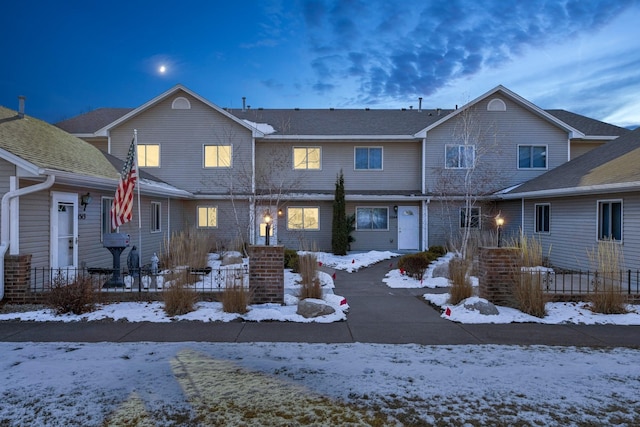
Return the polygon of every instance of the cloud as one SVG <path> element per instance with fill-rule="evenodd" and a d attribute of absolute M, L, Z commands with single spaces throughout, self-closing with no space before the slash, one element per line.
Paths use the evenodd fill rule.
<path fill-rule="evenodd" d="M 463 78 L 470 78 L 487 69 L 496 69 L 517 61 L 532 50 L 548 48 L 583 34 L 593 33 L 609 23 L 634 3 L 630 0 L 617 2 L 569 0 L 554 2 L 540 0 L 509 2 L 499 0 L 480 2 L 473 0 L 451 0 L 439 2 L 414 2 L 390 3 L 384 0 L 359 1 L 324 0 L 311 0 L 304 3 L 303 9 L 306 25 L 308 48 L 312 56 L 311 65 L 319 81 L 312 86 L 324 92 L 332 89 L 339 90 L 345 77 L 353 79 L 357 82 L 362 99 L 381 97 L 397 100 L 432 94 L 454 81 Z"/>

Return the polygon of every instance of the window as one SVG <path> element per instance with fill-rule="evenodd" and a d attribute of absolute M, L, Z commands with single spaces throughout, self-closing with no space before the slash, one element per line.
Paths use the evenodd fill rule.
<path fill-rule="evenodd" d="M 550 229 L 550 204 L 535 204 L 535 233 L 549 233 Z"/>
<path fill-rule="evenodd" d="M 103 235 L 111 233 L 111 222 L 110 213 L 113 202 L 113 198 L 102 197 L 101 202 L 101 242 Z"/>
<path fill-rule="evenodd" d="M 475 158 L 475 146 L 471 145 L 448 145 L 445 147 L 446 153 L 446 168 L 456 169 L 454 168 L 466 169 L 474 168 Z"/>
<path fill-rule="evenodd" d="M 533 168 L 544 169 L 547 167 L 547 146 L 542 146 L 520 145 L 518 148 L 518 168 L 523 169 Z"/>
<path fill-rule="evenodd" d="M 211 206 L 197 206 L 197 220 L 198 228 L 218 228 L 217 207 Z"/>
<path fill-rule="evenodd" d="M 150 231 L 153 233 L 161 231 L 161 204 L 158 202 L 151 202 L 151 213 L 150 217 L 151 217 Z"/>
<path fill-rule="evenodd" d="M 622 201 L 600 201 L 598 204 L 598 240 L 607 240 L 609 239 L 618 241 L 622 241 Z"/>
<path fill-rule="evenodd" d="M 178 97 L 173 100 L 172 105 L 172 109 L 190 109 L 191 107 L 189 100 L 183 97 Z"/>
<path fill-rule="evenodd" d="M 139 166 L 142 167 L 160 167 L 160 144 L 142 144 L 137 146 L 139 150 L 137 150 Z"/>
<path fill-rule="evenodd" d="M 365 207 L 356 208 L 356 230 L 388 230 L 388 208 Z"/>
<path fill-rule="evenodd" d="M 230 168 L 232 159 L 232 145 L 204 145 L 204 168 Z"/>
<path fill-rule="evenodd" d="M 319 207 L 289 207 L 287 210 L 287 228 L 291 230 L 319 230 Z"/>
<path fill-rule="evenodd" d="M 310 170 L 308 169 L 317 170 L 321 169 L 321 147 L 293 147 L 293 168 L 297 169 Z"/>
<path fill-rule="evenodd" d="M 355 170 L 382 170 L 382 147 L 355 147 Z"/>
<path fill-rule="evenodd" d="M 496 98 L 497 99 L 492 99 L 487 105 L 487 110 L 490 111 L 506 111 L 506 105 L 503 100 Z"/>
<path fill-rule="evenodd" d="M 472 207 L 468 209 L 463 207 L 460 211 L 460 227 L 463 228 L 469 227 L 472 228 L 480 228 L 480 208 L 476 207 Z M 467 218 L 467 211 L 469 214 L 469 218 Z"/>

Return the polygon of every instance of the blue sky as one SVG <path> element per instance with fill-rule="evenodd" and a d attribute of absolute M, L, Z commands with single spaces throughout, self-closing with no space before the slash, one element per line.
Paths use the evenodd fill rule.
<path fill-rule="evenodd" d="M 253 108 L 384 108 L 417 107 L 418 97 L 423 97 L 423 108 L 454 108 L 501 84 L 543 108 L 565 109 L 622 126 L 640 125 L 640 3 L 636 0 L 573 0 L 551 1 L 527 0 L 453 0 L 439 1 L 342 0 L 183 1 L 179 2 L 62 0 L 63 1 L 7 1 L 0 16 L 1 63 L 0 70 L 0 105 L 17 110 L 17 95 L 27 95 L 26 113 L 53 123 L 99 107 L 137 107 L 180 82 L 221 107 L 241 107 L 243 95 Z"/>

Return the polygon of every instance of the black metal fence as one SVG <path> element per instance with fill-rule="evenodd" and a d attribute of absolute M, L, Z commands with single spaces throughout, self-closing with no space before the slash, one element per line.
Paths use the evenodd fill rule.
<path fill-rule="evenodd" d="M 69 268 L 52 268 L 46 267 L 34 268 L 30 269 L 30 291 L 35 293 L 46 292 L 55 286 L 63 286 L 75 283 L 79 281 L 90 282 L 96 291 L 108 293 L 161 292 L 175 283 L 180 283 L 200 292 L 219 292 L 231 284 L 238 286 L 249 287 L 249 279 L 248 264 L 226 266 L 218 268 L 179 268 L 168 270 L 163 270 L 153 275 L 148 269 L 144 269 L 139 273 L 123 269 L 118 271 L 108 268 L 87 268 L 83 269 Z"/>
<path fill-rule="evenodd" d="M 539 270 L 527 271 L 522 271 L 522 275 L 531 276 L 531 280 L 539 285 L 545 293 L 554 299 L 563 300 L 561 299 L 573 300 L 577 297 L 587 297 L 597 292 L 614 291 L 628 295 L 633 299 L 640 299 L 640 270 L 629 270 L 611 272 L 585 271 L 543 271 Z"/>

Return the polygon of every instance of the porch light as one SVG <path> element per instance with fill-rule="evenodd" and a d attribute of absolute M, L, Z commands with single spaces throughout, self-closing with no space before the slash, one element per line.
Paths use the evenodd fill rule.
<path fill-rule="evenodd" d="M 270 245 L 270 236 L 271 224 L 272 218 L 269 212 L 267 211 L 264 216 L 265 228 L 265 245 L 268 246 Z"/>
<path fill-rule="evenodd" d="M 502 228 L 505 222 L 504 218 L 499 215 L 495 218 L 497 229 L 497 246 L 501 248 L 501 238 Z"/>
<path fill-rule="evenodd" d="M 86 195 L 82 195 L 81 198 L 80 203 L 83 208 L 83 211 L 86 211 L 86 206 L 92 202 L 92 196 L 91 198 L 89 191 Z"/>

